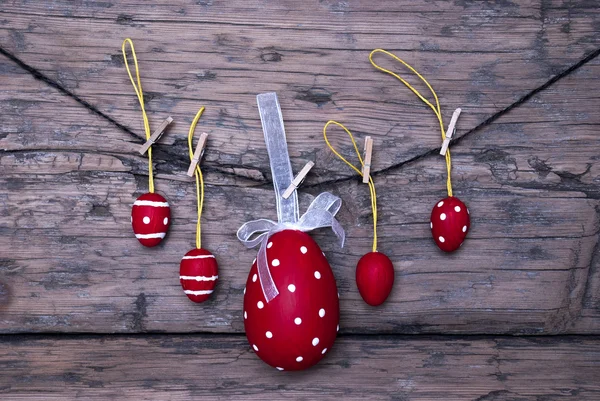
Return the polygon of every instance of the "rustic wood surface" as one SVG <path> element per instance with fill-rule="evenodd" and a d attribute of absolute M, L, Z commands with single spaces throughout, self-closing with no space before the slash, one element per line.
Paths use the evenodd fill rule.
<path fill-rule="evenodd" d="M 432 1 L 172 1 L 34 2 L 0 1 L 0 319 L 5 349 L 0 358 L 9 362 L 0 376 L 0 391 L 15 399 L 30 398 L 188 398 L 192 396 L 249 397 L 298 397 L 429 399 L 525 400 L 534 399 L 598 399 L 600 312 L 600 184 L 599 143 L 600 9 L 594 1 L 537 0 L 512 2 Z M 302 211 L 317 193 L 330 190 L 345 201 L 338 216 L 347 233 L 347 247 L 340 249 L 329 231 L 312 233 L 330 260 L 340 289 L 342 339 L 331 357 L 312 372 L 277 377 L 248 352 L 243 335 L 242 290 L 256 250 L 246 250 L 235 238 L 236 229 L 247 220 L 276 217 L 269 165 L 254 95 L 277 90 L 284 116 L 292 165 L 298 171 L 309 159 L 317 162 L 300 191 Z M 463 248 L 451 256 L 438 251 L 429 235 L 430 208 L 445 195 L 445 166 L 437 151 L 441 142 L 433 113 L 395 79 L 374 70 L 367 55 L 376 46 L 393 51 L 427 76 L 439 95 L 446 124 L 456 106 L 463 109 L 452 150 L 454 191 L 471 209 L 472 229 Z M 324 145 L 321 130 L 328 118 L 342 122 L 358 136 L 372 135 L 375 141 L 373 170 L 379 197 L 380 250 L 390 256 L 396 268 L 396 285 L 386 305 L 373 309 L 362 302 L 353 280 L 357 259 L 370 249 L 371 221 L 368 190 Z M 135 41 L 152 128 L 170 114 L 176 121 L 155 149 L 156 189 L 172 203 L 172 227 L 166 240 L 156 249 L 144 249 L 131 235 L 130 208 L 136 197 L 147 191 L 147 159 L 137 154 L 144 133 L 138 103 L 126 74 L 120 47 L 125 36 Z M 207 184 L 202 243 L 218 257 L 221 279 L 212 300 L 196 306 L 183 295 L 178 278 L 179 259 L 194 245 L 195 189 L 187 175 L 187 128 L 199 106 L 207 107 L 197 130 L 211 133 L 203 165 Z M 349 142 L 338 129 L 328 133 L 337 148 L 351 157 Z M 400 71 L 422 91 L 424 86 L 379 55 L 377 62 Z M 558 335 L 558 337 L 522 339 L 484 335 Z M 453 337 L 406 337 L 401 334 L 441 334 Z M 190 371 L 178 379 L 176 366 L 188 364 Z M 500 372 L 498 358 L 509 361 L 510 370 Z M 98 371 L 87 367 L 88 360 L 98 360 Z M 193 358 L 185 359 L 185 347 L 192 349 Z M 443 361 L 446 353 L 454 355 L 451 364 Z"/>
<path fill-rule="evenodd" d="M 324 399 L 461 400 L 497 401 L 554 400 L 598 400 L 600 396 L 598 377 L 600 354 L 597 337 L 527 338 L 472 338 L 397 336 L 340 338 L 332 353 L 313 369 L 301 372 L 280 372 L 258 363 L 243 336 L 188 335 L 118 336 L 84 336 L 80 338 L 24 337 L 18 335 L 7 340 L 0 340 L 3 352 L 0 356 L 0 395 L 3 400 L 61 400 L 68 398 L 135 400 L 156 399 L 184 400 L 197 399 Z"/>

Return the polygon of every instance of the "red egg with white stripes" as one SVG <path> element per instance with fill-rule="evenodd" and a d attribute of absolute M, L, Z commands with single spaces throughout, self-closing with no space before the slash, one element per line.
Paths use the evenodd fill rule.
<path fill-rule="evenodd" d="M 170 225 L 170 207 L 165 198 L 156 193 L 146 193 L 138 198 L 134 203 L 132 209 L 131 221 L 134 233 L 141 244 L 147 247 L 153 247 L 159 244 L 165 236 Z"/>
<path fill-rule="evenodd" d="M 432 210 L 430 224 L 432 235 L 435 242 L 440 249 L 446 252 L 452 252 L 458 249 L 462 244 L 470 228 L 470 220 L 469 211 L 465 204 L 456 197 L 448 197 L 439 201 Z"/>
<path fill-rule="evenodd" d="M 182 259 L 180 265 L 180 282 L 184 292 L 191 301 L 198 303 L 206 301 L 212 294 L 218 280 L 218 265 L 214 255 L 204 249 L 193 249 L 187 253 Z"/>
<path fill-rule="evenodd" d="M 244 292 L 244 309 L 243 313 L 246 333 L 250 345 L 259 358 L 278 370 L 300 370 L 308 368 L 319 362 L 332 347 L 339 329 L 339 302 L 336 282 L 328 261 L 315 241 L 306 233 L 296 230 L 285 230 L 275 234 L 269 238 L 267 248 L 267 262 L 279 295 L 267 303 L 259 281 L 256 260 L 251 268 Z"/>

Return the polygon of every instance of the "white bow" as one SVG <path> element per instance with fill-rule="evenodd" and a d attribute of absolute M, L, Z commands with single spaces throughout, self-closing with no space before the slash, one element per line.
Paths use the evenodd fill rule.
<path fill-rule="evenodd" d="M 345 231 L 335 217 L 341 206 L 341 199 L 327 192 L 318 195 L 310 205 L 306 212 L 302 215 L 298 221 L 294 223 L 286 222 L 279 223 L 268 219 L 260 219 L 247 222 L 240 227 L 237 233 L 238 238 L 246 247 L 252 248 L 261 243 L 257 258 L 257 265 L 258 275 L 263 293 L 267 302 L 269 302 L 277 296 L 279 292 L 274 282 L 268 266 L 266 254 L 268 239 L 275 233 L 288 229 L 297 230 L 305 232 L 311 231 L 318 228 L 331 227 L 338 238 L 342 247 L 345 239 Z M 251 237 L 258 234 L 255 238 Z"/>

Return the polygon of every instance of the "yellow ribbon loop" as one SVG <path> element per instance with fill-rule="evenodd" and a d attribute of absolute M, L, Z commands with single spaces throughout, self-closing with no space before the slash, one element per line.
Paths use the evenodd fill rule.
<path fill-rule="evenodd" d="M 427 105 L 433 110 L 439 122 L 441 133 L 442 141 L 445 140 L 446 136 L 439 102 L 437 94 L 427 80 L 412 67 L 407 63 L 392 53 L 382 49 L 375 49 L 370 53 L 369 58 L 372 65 L 377 69 L 391 75 L 399 80 Z M 435 100 L 435 106 L 423 96 L 413 87 L 399 75 L 376 64 L 373 60 L 373 55 L 376 53 L 383 53 L 391 57 L 402 64 L 412 72 L 423 82 L 424 82 L 433 95 Z M 447 169 L 447 188 L 448 196 L 452 197 L 451 170 L 451 161 L 450 150 L 448 149 L 445 156 Z"/>
<path fill-rule="evenodd" d="M 197 213 L 196 240 L 196 248 L 201 249 L 201 216 L 203 208 L 204 196 L 204 184 L 202 172 L 198 163 L 196 166 L 194 173 L 196 182 Z M 201 107 L 194 118 L 191 124 L 188 135 L 188 144 L 190 161 L 192 162 L 194 150 L 193 152 L 192 140 L 196 126 L 205 108 L 206 107 Z"/>
<path fill-rule="evenodd" d="M 349 136 L 351 140 L 362 168 L 364 167 L 364 163 L 356 142 L 352 134 L 345 126 L 338 122 L 331 120 L 324 125 L 323 134 L 325 142 L 335 155 L 348 165 L 362 177 L 363 176 L 362 169 L 357 168 L 333 148 L 327 137 L 327 129 L 329 125 L 334 124 L 344 129 Z M 373 229 L 374 235 L 372 251 L 377 252 L 377 204 L 376 200 L 377 198 L 373 180 L 371 175 L 368 183 L 370 191 L 372 211 L 373 213 Z"/>
<path fill-rule="evenodd" d="M 137 58 L 132 40 L 130 38 L 126 38 L 122 44 L 122 52 L 126 69 L 139 101 L 142 113 L 146 138 L 146 140 L 150 139 L 151 135 L 149 123 L 144 104 L 144 99 L 140 76 Z M 149 192 L 154 194 L 154 186 L 152 162 L 152 147 L 150 147 L 147 152 L 148 153 L 149 167 Z M 133 78 L 128 62 L 126 48 L 127 44 L 131 47 L 131 52 L 134 63 L 137 82 Z"/>

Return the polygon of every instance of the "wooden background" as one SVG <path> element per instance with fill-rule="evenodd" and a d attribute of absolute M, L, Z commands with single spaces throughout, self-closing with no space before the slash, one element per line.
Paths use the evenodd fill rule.
<path fill-rule="evenodd" d="M 600 400 L 600 94 L 600 8 L 595 0 L 457 1 L 370 1 L 162 0 L 48 1 L 0 0 L 0 399 L 5 400 L 40 399 L 254 399 L 535 400 Z M 312 233 L 329 258 L 341 293 L 341 331 L 333 352 L 316 367 L 301 373 L 277 372 L 262 364 L 249 348 L 243 333 L 242 290 L 256 250 L 246 250 L 234 237 L 238 226 L 251 219 L 276 217 L 269 164 L 254 96 L 276 90 L 283 110 L 292 164 L 297 172 L 310 159 L 317 163 L 300 192 L 302 211 L 316 194 L 327 190 L 344 198 L 339 218 L 347 232 L 347 246 L 341 250 L 327 230 Z M 456 106 L 463 109 L 452 150 L 454 191 L 471 209 L 472 229 L 462 250 L 448 256 L 437 249 L 430 236 L 429 215 L 434 203 L 445 196 L 445 164 L 437 152 L 441 143 L 434 114 L 402 85 L 371 67 L 367 54 L 377 46 L 394 52 L 427 76 L 439 95 L 446 124 Z M 341 121 L 358 136 L 375 137 L 374 176 L 379 196 L 380 249 L 392 258 L 397 273 L 394 291 L 384 306 L 372 309 L 362 301 L 355 286 L 354 269 L 359 257 L 371 248 L 371 220 L 368 190 L 323 144 L 321 129 L 328 119 Z M 172 227 L 166 240 L 156 249 L 144 249 L 131 234 L 130 204 L 147 189 L 147 159 L 137 153 L 143 134 L 141 112 L 125 71 L 120 45 L 125 36 L 135 40 L 151 127 L 171 114 L 176 122 L 155 148 L 156 189 L 172 203 Z M 187 128 L 200 105 L 207 108 L 197 130 L 211 133 L 203 167 L 207 184 L 203 245 L 217 255 L 221 277 L 213 299 L 199 306 L 186 300 L 178 281 L 179 259 L 194 246 L 195 187 L 187 175 Z M 348 156 L 351 149 L 343 133 L 332 128 L 331 139 Z M 379 64 L 399 69 L 387 59 L 378 56 Z"/>

